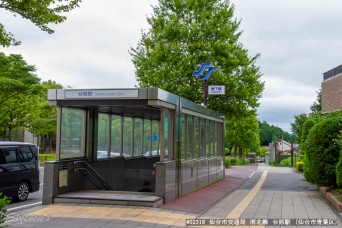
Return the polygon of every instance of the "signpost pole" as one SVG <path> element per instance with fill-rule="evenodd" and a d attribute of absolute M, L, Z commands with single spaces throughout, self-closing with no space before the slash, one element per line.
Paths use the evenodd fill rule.
<path fill-rule="evenodd" d="M 207 107 L 208 92 L 208 80 L 204 80 L 204 106 Z"/>

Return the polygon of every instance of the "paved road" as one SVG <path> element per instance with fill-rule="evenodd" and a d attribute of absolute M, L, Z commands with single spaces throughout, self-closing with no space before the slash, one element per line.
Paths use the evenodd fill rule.
<path fill-rule="evenodd" d="M 8 224 L 12 227 L 126 227 L 185 227 L 188 218 L 188 223 L 208 223 L 224 222 L 228 225 L 216 227 L 234 227 L 238 222 L 247 225 L 235 227 L 265 227 L 266 223 L 271 226 L 273 221 L 278 223 L 275 227 L 342 227 L 341 215 L 332 209 L 325 199 L 308 183 L 303 179 L 302 175 L 294 173 L 291 168 L 275 168 L 264 165 L 260 165 L 254 174 L 249 176 L 245 182 L 237 186 L 227 195 L 223 194 L 222 198 L 208 208 L 197 213 L 191 213 L 183 207 L 191 208 L 191 204 L 184 204 L 180 210 L 174 205 L 173 209 L 119 206 L 89 205 L 76 205 L 56 204 L 42 207 L 38 207 L 30 211 L 10 215 L 10 220 Z M 213 192 L 205 189 L 195 193 L 199 202 L 207 194 Z M 204 225 L 188 227 L 214 227 Z M 315 223 L 314 226 L 304 224 Z M 225 191 L 220 188 L 216 191 Z M 284 226 L 290 222 L 290 226 Z M 279 226 L 280 222 L 283 226 Z"/>
<path fill-rule="evenodd" d="M 40 167 L 40 186 L 39 191 L 32 193 L 30 193 L 28 198 L 26 201 L 22 202 L 13 202 L 7 206 L 6 205 L 6 209 L 9 211 L 7 212 L 16 212 L 33 207 L 34 206 L 41 205 L 43 189 L 43 181 L 44 171 L 44 167 Z"/>

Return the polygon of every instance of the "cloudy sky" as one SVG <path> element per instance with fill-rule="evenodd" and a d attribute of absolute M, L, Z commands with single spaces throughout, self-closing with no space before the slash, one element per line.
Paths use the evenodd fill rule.
<path fill-rule="evenodd" d="M 240 28 L 243 32 L 240 41 L 253 57 L 256 53 L 261 55 L 257 62 L 263 75 L 262 79 L 265 83 L 265 88 L 258 113 L 259 120 L 278 126 L 290 132 L 290 123 L 295 115 L 310 112 L 309 107 L 316 99 L 316 93 L 320 88 L 323 77 L 323 73 L 341 64 L 342 31 L 340 25 L 342 18 L 342 1 L 338 0 L 276 0 L 230 0 L 235 6 L 235 17 L 241 20 Z M 0 10 L 0 20 L 8 31 L 12 32 L 16 38 L 22 41 L 22 45 L 14 48 L 0 48 L 0 52 L 21 54 L 28 63 L 36 66 L 38 76 L 44 80 L 51 79 L 65 86 L 70 86 L 74 88 L 130 88 L 137 84 L 135 79 L 134 68 L 128 51 L 131 46 L 135 47 L 141 36 L 141 29 L 149 29 L 145 17 L 151 15 L 152 11 L 151 5 L 156 5 L 158 0 L 102 0 L 100 1 L 85 1 L 81 3 L 81 7 L 67 14 L 68 20 L 62 24 L 53 27 L 56 33 L 50 35 L 43 32 L 29 22 Z"/>

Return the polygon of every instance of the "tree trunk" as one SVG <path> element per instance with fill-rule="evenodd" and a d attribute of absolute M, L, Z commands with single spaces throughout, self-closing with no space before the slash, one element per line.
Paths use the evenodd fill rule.
<path fill-rule="evenodd" d="M 12 131 L 13 127 L 11 126 L 9 126 L 8 129 L 9 129 L 8 136 L 9 141 L 12 141 Z"/>
<path fill-rule="evenodd" d="M 242 158 L 242 154 L 243 150 L 241 146 L 239 149 L 239 158 Z"/>

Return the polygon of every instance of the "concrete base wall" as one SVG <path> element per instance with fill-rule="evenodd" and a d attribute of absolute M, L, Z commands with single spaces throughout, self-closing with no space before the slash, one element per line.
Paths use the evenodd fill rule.
<path fill-rule="evenodd" d="M 44 167 L 44 178 L 43 195 L 42 204 L 44 205 L 53 203 L 53 197 L 62 194 L 70 192 L 75 191 L 81 190 L 85 188 L 85 178 L 83 174 L 74 172 L 75 169 L 74 160 L 69 161 L 65 161 L 61 162 L 53 161 L 55 162 L 45 162 Z M 61 168 L 67 168 L 67 186 L 59 187 L 59 172 Z"/>
<path fill-rule="evenodd" d="M 156 189 L 155 194 L 158 196 L 163 197 L 165 202 L 167 202 L 175 200 L 177 196 L 176 193 L 177 193 L 176 184 L 176 161 L 168 161 L 166 162 L 160 162 L 156 163 Z"/>

